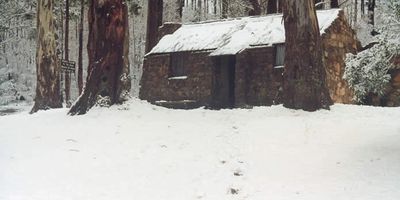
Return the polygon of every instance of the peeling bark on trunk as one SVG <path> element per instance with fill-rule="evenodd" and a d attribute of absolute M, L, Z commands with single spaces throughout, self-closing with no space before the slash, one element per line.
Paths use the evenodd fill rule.
<path fill-rule="evenodd" d="M 130 39 L 129 30 L 129 23 L 128 10 L 127 6 L 124 6 L 124 20 L 125 34 L 123 43 L 123 63 L 122 74 L 120 77 L 117 92 L 119 95 L 119 102 L 122 102 L 128 100 L 131 96 L 130 97 L 131 83 L 130 71 L 129 54 L 129 37 Z"/>
<path fill-rule="evenodd" d="M 314 5 L 312 0 L 284 0 L 284 21 L 286 41 L 285 64 L 283 91 L 283 103 L 286 108 L 301 109 L 308 111 L 314 111 L 323 108 L 327 110 L 332 103 L 326 84 L 326 73 L 322 58 L 322 52 L 321 39 Z"/>
<path fill-rule="evenodd" d="M 53 0 L 38 0 L 37 5 L 37 27 L 38 35 L 37 44 L 36 61 L 37 81 L 35 103 L 30 113 L 34 113 L 40 110 L 44 110 L 52 108 L 61 108 L 62 104 L 60 92 L 60 84 L 59 80 L 60 76 L 60 68 L 56 54 L 56 43 L 54 31 L 54 23 L 52 9 L 53 11 Z"/>
<path fill-rule="evenodd" d="M 123 0 L 90 0 L 89 11 L 89 40 L 88 44 L 89 66 L 90 70 L 83 93 L 68 113 L 72 115 L 77 114 L 84 114 L 93 106 L 97 103 L 107 106 L 123 102 L 129 94 L 130 86 L 128 55 L 128 39 L 127 35 L 128 27 L 127 8 Z"/>

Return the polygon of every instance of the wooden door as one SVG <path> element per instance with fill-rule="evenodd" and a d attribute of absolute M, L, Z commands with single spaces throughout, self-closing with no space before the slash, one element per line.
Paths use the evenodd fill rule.
<path fill-rule="evenodd" d="M 217 109 L 224 108 L 233 108 L 235 104 L 235 96 L 234 92 L 235 88 L 235 56 L 220 56 L 215 58 L 214 66 L 213 73 L 214 71 L 213 78 L 213 93 L 212 91 L 213 99 L 213 103 L 212 107 Z"/>

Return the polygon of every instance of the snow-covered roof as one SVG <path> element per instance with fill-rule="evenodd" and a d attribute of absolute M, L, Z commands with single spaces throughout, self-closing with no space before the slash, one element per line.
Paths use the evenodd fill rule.
<path fill-rule="evenodd" d="M 282 18 L 282 14 L 275 14 L 266 16 L 237 18 L 218 21 L 211 21 L 184 25 L 172 34 L 164 36 L 160 41 L 148 54 L 155 54 L 176 52 L 214 50 L 210 55 L 214 56 L 219 55 L 233 55 L 243 50 L 252 46 L 269 45 L 280 43 L 284 43 L 285 39 L 285 32 Z M 317 14 L 321 35 L 327 29 L 338 16 L 340 9 L 318 10 Z"/>

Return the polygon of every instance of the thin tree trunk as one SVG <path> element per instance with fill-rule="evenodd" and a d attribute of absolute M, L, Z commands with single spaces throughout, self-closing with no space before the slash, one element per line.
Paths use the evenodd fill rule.
<path fill-rule="evenodd" d="M 128 57 L 127 36 L 128 27 L 127 8 L 124 0 L 90 0 L 89 9 L 89 40 L 88 44 L 89 64 L 90 70 L 83 93 L 68 113 L 72 115 L 77 114 L 85 114 L 90 108 L 96 104 L 103 106 L 108 106 L 118 103 L 122 103 L 129 92 L 128 86 L 130 86 L 129 70 L 127 61 Z"/>
<path fill-rule="evenodd" d="M 61 45 L 60 50 L 61 48 L 61 60 L 64 53 L 64 29 L 64 18 L 63 9 L 62 9 L 64 6 L 64 1 L 62 0 L 59 5 L 60 9 L 59 8 L 60 12 L 61 20 L 60 19 L 61 35 L 61 39 L 60 41 Z M 60 80 L 60 84 L 64 83 L 64 79 L 62 71 L 61 70 Z M 63 103 L 64 99 L 64 94 L 65 93 L 61 92 L 61 100 Z M 59 86 L 62 87 L 62 85 Z M 64 89 L 65 91 L 65 86 Z"/>
<path fill-rule="evenodd" d="M 222 12 L 221 15 L 223 19 L 228 18 L 228 8 L 229 4 L 228 0 L 222 0 L 221 5 L 222 3 L 221 7 L 222 5 L 222 10 L 221 8 Z"/>
<path fill-rule="evenodd" d="M 214 0 L 213 4 L 214 2 L 214 15 L 218 14 L 217 13 L 217 0 Z"/>
<path fill-rule="evenodd" d="M 65 13 L 65 52 L 65 60 L 69 61 L 69 0 L 66 0 Z M 70 72 L 65 72 L 65 99 L 67 107 L 69 107 L 71 106 L 70 97 L 70 87 L 71 83 L 70 76 Z"/>
<path fill-rule="evenodd" d="M 158 27 L 162 25 L 163 7 L 163 0 L 148 0 L 148 13 L 147 26 L 146 41 L 146 45 L 145 52 L 147 53 L 157 44 L 158 36 Z"/>
<path fill-rule="evenodd" d="M 296 109 L 302 109 L 308 111 L 314 111 L 323 108 L 328 109 L 332 102 L 325 84 L 326 74 L 322 59 L 322 52 L 321 39 L 313 0 L 284 0 L 285 4 L 283 10 L 286 41 L 285 64 L 283 91 L 283 103 L 285 107 Z"/>
<path fill-rule="evenodd" d="M 357 22 L 358 8 L 358 0 L 353 0 L 355 1 L 354 4 L 354 25 L 355 27 Z"/>
<path fill-rule="evenodd" d="M 40 110 L 44 110 L 52 108 L 62 108 L 62 103 L 60 93 L 60 84 L 59 80 L 60 76 L 60 68 L 56 54 L 56 45 L 53 14 L 54 0 L 38 0 L 37 5 L 37 29 L 38 33 L 37 44 L 36 61 L 37 81 L 35 103 L 30 113 L 34 113 Z"/>
<path fill-rule="evenodd" d="M 181 21 L 183 14 L 184 0 L 176 0 L 177 2 L 176 1 L 178 8 L 177 13 L 178 11 L 180 21 Z"/>
<path fill-rule="evenodd" d="M 365 1 L 363 0 L 361 0 L 361 13 L 363 17 L 365 14 Z"/>
<path fill-rule="evenodd" d="M 84 0 L 81 0 L 80 18 L 79 27 L 79 37 L 78 62 L 78 86 L 79 94 L 81 94 L 83 89 L 83 30 L 84 12 Z"/>
<path fill-rule="evenodd" d="M 202 8 L 202 0 L 197 0 L 197 11 L 199 19 L 200 22 L 203 18 L 203 14 L 204 10 Z"/>
<path fill-rule="evenodd" d="M 369 0 L 368 3 L 368 20 L 369 18 L 368 23 L 371 24 L 373 27 L 375 24 L 374 16 L 375 4 L 375 0 Z"/>

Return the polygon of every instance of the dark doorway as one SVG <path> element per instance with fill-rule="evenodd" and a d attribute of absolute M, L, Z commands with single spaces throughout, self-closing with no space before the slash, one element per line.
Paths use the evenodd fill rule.
<path fill-rule="evenodd" d="M 233 108 L 235 104 L 235 93 L 234 95 L 235 87 L 235 66 L 236 60 L 235 56 L 218 56 L 220 57 L 215 57 L 213 70 L 214 74 L 213 79 L 213 89 L 212 91 L 213 103 L 212 107 L 216 109 L 225 108 Z"/>

